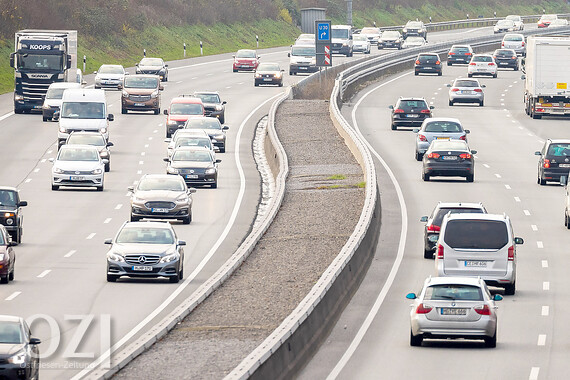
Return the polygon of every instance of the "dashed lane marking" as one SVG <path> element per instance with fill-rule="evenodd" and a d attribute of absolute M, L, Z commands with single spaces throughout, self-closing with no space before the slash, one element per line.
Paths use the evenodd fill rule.
<path fill-rule="evenodd" d="M 5 299 L 6 301 L 10 301 L 14 299 L 22 293 L 21 291 L 16 291 L 6 298 Z"/>
<path fill-rule="evenodd" d="M 52 271 L 50 270 L 45 270 L 36 277 L 38 278 L 42 278 L 44 277 Z"/>
<path fill-rule="evenodd" d="M 75 254 L 78 251 L 74 250 L 70 250 L 67 254 L 64 255 L 65 258 L 68 258 Z"/>

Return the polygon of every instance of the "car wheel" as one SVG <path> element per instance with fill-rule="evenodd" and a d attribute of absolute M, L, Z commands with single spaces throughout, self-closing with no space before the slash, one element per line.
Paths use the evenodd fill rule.
<path fill-rule="evenodd" d="M 454 102 L 450 100 L 449 101 L 449 106 L 453 106 L 454 104 Z"/>
<path fill-rule="evenodd" d="M 391 129 L 393 130 L 397 130 L 397 126 L 393 124 L 391 124 Z"/>
<path fill-rule="evenodd" d="M 19 109 L 17 108 L 13 111 L 17 114 L 23 114 L 24 112 L 24 110 L 23 109 Z"/>
<path fill-rule="evenodd" d="M 9 273 L 8 277 L 8 281 L 14 281 L 15 275 L 15 268 Z"/>
<path fill-rule="evenodd" d="M 102 184 L 101 186 L 96 188 L 97 191 L 102 192 L 104 189 L 104 185 Z"/>
<path fill-rule="evenodd" d="M 225 145 L 222 147 L 220 147 L 220 153 L 225 153 L 226 151 Z"/>
<path fill-rule="evenodd" d="M 565 218 L 565 224 L 568 230 L 569 228 L 570 230 L 570 219 L 566 213 Z"/>
<path fill-rule="evenodd" d="M 424 259 L 433 259 L 434 255 L 434 254 L 433 250 L 426 250 L 424 246 Z"/>
<path fill-rule="evenodd" d="M 217 189 L 217 181 L 211 184 L 211 188 L 215 189 L 216 187 Z"/>
<path fill-rule="evenodd" d="M 237 69 L 233 69 L 234 74 L 235 72 L 239 72 L 238 71 Z"/>
<path fill-rule="evenodd" d="M 421 346 L 423 340 L 423 336 L 421 335 L 414 336 L 412 332 L 410 332 L 410 345 L 415 347 L 420 346 Z"/>
<path fill-rule="evenodd" d="M 452 63 L 451 62 L 447 62 L 447 66 L 452 66 Z"/>
<path fill-rule="evenodd" d="M 22 230 L 21 228 L 18 228 L 15 235 L 14 240 L 17 244 L 19 244 L 21 243 L 22 235 L 23 235 Z"/>
<path fill-rule="evenodd" d="M 57 185 L 53 185 L 52 184 L 51 189 L 55 191 L 55 190 L 59 190 L 59 186 Z"/>
<path fill-rule="evenodd" d="M 516 282 L 511 283 L 513 284 L 509 284 L 505 286 L 505 295 L 514 295 L 516 290 Z"/>
<path fill-rule="evenodd" d="M 7 284 L 9 282 L 8 277 L 8 275 L 1 277 L 0 278 L 0 283 L 5 284 Z"/>
<path fill-rule="evenodd" d="M 182 267 L 179 272 L 178 274 L 179 280 L 183 280 L 184 276 L 184 268 Z"/>
<path fill-rule="evenodd" d="M 543 177 L 539 175 L 537 182 L 538 184 L 542 186 L 546 185 L 546 180 L 542 178 Z"/>
<path fill-rule="evenodd" d="M 566 212 L 565 211 L 564 220 L 564 224 L 568 229 L 568 216 Z"/>
<path fill-rule="evenodd" d="M 131 222 L 136 222 L 140 220 L 142 218 L 132 215 L 134 214 L 131 214 L 130 219 Z"/>
<path fill-rule="evenodd" d="M 170 138 L 171 136 L 171 134 L 167 129 L 166 134 L 166 138 Z"/>
<path fill-rule="evenodd" d="M 225 124 L 225 116 L 221 116 L 220 119 L 219 118 L 221 124 Z"/>
<path fill-rule="evenodd" d="M 47 122 L 49 118 L 45 116 L 43 116 L 43 122 Z"/>
<path fill-rule="evenodd" d="M 439 71 L 438 74 L 438 76 L 442 76 L 442 71 Z"/>
<path fill-rule="evenodd" d="M 109 161 L 106 165 L 105 163 L 105 172 L 109 172 L 110 170 L 110 163 Z"/>
<path fill-rule="evenodd" d="M 180 279 L 179 276 L 179 274 L 176 274 L 176 275 L 169 277 L 169 282 L 172 283 L 178 283 Z"/>
<path fill-rule="evenodd" d="M 480 101 L 479 104 L 479 106 L 484 106 L 484 101 Z"/>
<path fill-rule="evenodd" d="M 292 76 L 293 74 L 293 72 L 289 71 L 289 75 Z"/>
<path fill-rule="evenodd" d="M 277 85 L 280 87 L 283 87 L 283 82 L 281 82 Z"/>
<path fill-rule="evenodd" d="M 416 151 L 415 155 L 415 159 L 418 161 L 421 161 L 423 157 L 423 154 L 419 152 Z"/>
<path fill-rule="evenodd" d="M 494 73 L 493 78 L 497 78 L 497 74 L 495 74 Z"/>
<path fill-rule="evenodd" d="M 160 108 L 158 108 L 154 110 L 154 115 L 159 115 L 160 113 Z"/>
<path fill-rule="evenodd" d="M 469 76 L 470 78 L 474 75 L 472 74 L 468 74 L 468 78 Z"/>
<path fill-rule="evenodd" d="M 127 109 L 121 108 L 121 114 L 127 114 L 128 113 Z"/>
<path fill-rule="evenodd" d="M 118 278 L 118 276 L 107 274 L 107 282 L 116 282 Z"/>
<path fill-rule="evenodd" d="M 191 217 L 190 215 L 182 219 L 182 223 L 188 225 L 186 224 L 190 224 L 191 220 Z"/>
<path fill-rule="evenodd" d="M 425 173 L 422 172 L 422 177 L 423 181 L 429 181 L 430 179 L 430 178 L 429 174 Z"/>
<path fill-rule="evenodd" d="M 514 69 L 514 71 L 519 71 L 519 66 L 517 65 Z"/>
<path fill-rule="evenodd" d="M 496 336 L 496 329 L 495 332 L 493 336 L 491 337 L 487 337 L 484 339 L 485 343 L 485 346 L 489 348 L 495 348 L 496 346 L 497 341 Z"/>
<path fill-rule="evenodd" d="M 260 85 L 257 83 L 255 83 L 254 86 L 256 86 L 256 87 Z"/>
<path fill-rule="evenodd" d="M 418 76 L 419 74 L 420 73 L 416 71 L 415 74 L 415 76 Z"/>
<path fill-rule="evenodd" d="M 531 115 L 533 119 L 541 119 L 542 117 L 542 115 L 538 115 L 538 114 L 534 113 L 534 111 L 531 111 Z"/>
<path fill-rule="evenodd" d="M 473 174 L 469 174 L 468 176 L 467 174 L 466 181 L 469 182 L 473 182 L 474 180 L 474 176 Z"/>
<path fill-rule="evenodd" d="M 102 87 L 96 86 L 94 86 L 95 89 L 99 89 Z"/>
<path fill-rule="evenodd" d="M 366 54 L 371 54 L 371 50 L 369 48 L 368 51 L 367 50 Z"/>

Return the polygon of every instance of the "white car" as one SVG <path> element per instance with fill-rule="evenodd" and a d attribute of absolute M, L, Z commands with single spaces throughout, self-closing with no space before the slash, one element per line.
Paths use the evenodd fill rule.
<path fill-rule="evenodd" d="M 402 47 L 404 48 L 408 48 L 425 46 L 427 42 L 426 41 L 423 37 L 417 36 L 410 36 L 406 38 Z"/>
<path fill-rule="evenodd" d="M 555 27 L 568 26 L 569 24 L 568 20 L 566 19 L 559 19 L 561 18 L 554 20 L 550 23 L 549 27 Z"/>
<path fill-rule="evenodd" d="M 371 50 L 371 44 L 369 40 L 366 35 L 359 34 L 355 34 L 354 36 L 353 34 L 353 52 L 361 52 L 365 54 L 370 54 Z"/>
<path fill-rule="evenodd" d="M 105 64 L 100 67 L 98 71 L 94 72 L 96 74 L 94 87 L 97 89 L 102 88 L 112 88 L 121 89 L 123 83 L 124 77 L 126 73 L 122 65 L 111 65 Z"/>
<path fill-rule="evenodd" d="M 104 185 L 104 176 L 105 166 L 109 161 L 106 159 L 101 159 L 98 148 L 91 145 L 62 145 L 55 160 L 52 158 L 49 162 L 53 162 L 51 186 L 52 190 L 58 190 L 60 186 L 85 187 L 96 187 L 98 191 L 103 191 Z"/>
<path fill-rule="evenodd" d="M 367 37 L 371 44 L 377 44 L 379 39 L 381 35 L 381 32 L 379 28 L 375 27 L 365 27 L 361 29 L 360 33 L 361 35 L 365 35 Z"/>
<path fill-rule="evenodd" d="M 509 16 L 505 17 L 506 20 L 510 20 L 514 22 L 515 29 L 519 31 L 525 30 L 524 29 L 524 23 L 520 15 L 507 15 Z"/>
<path fill-rule="evenodd" d="M 526 47 L 524 35 L 515 33 L 508 33 L 504 35 L 501 45 L 501 48 L 508 49 L 512 49 L 519 55 L 526 56 Z"/>
<path fill-rule="evenodd" d="M 171 138 L 167 138 L 163 141 L 168 143 L 167 150 L 167 156 L 171 157 L 173 152 L 179 144 L 178 143 L 178 139 L 197 138 L 209 138 L 212 146 L 211 150 L 216 153 L 220 151 L 219 147 L 214 145 L 215 139 L 213 142 L 206 130 L 199 129 L 178 129 Z"/>
<path fill-rule="evenodd" d="M 494 33 L 512 32 L 516 30 L 517 30 L 513 21 L 512 20 L 508 20 L 504 19 L 506 20 L 500 20 L 495 24 L 494 29 Z"/>
<path fill-rule="evenodd" d="M 492 78 L 497 78 L 497 72 L 498 68 L 496 63 L 492 55 L 488 54 L 474 54 L 468 66 L 468 77 L 472 77 L 474 75 L 490 75 L 494 77 Z"/>

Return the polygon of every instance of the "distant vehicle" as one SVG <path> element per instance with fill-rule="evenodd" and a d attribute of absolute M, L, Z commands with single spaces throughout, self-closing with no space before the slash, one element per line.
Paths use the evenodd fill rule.
<path fill-rule="evenodd" d="M 508 32 L 512 32 L 518 30 L 513 21 L 504 19 L 505 20 L 500 20 L 495 24 L 494 29 L 493 28 L 495 34 L 500 33 Z"/>
<path fill-rule="evenodd" d="M 372 45 L 376 45 L 381 35 L 381 32 L 379 28 L 375 27 L 366 27 L 362 28 L 359 34 L 365 36 Z"/>
<path fill-rule="evenodd" d="M 167 222 L 148 222 L 126 222 L 122 225 L 114 239 L 107 239 L 103 242 L 110 245 L 107 255 L 107 282 L 115 282 L 122 276 L 138 278 L 150 278 L 165 277 L 172 283 L 177 283 L 184 278 L 184 251 L 185 241 L 179 240 L 171 224 Z"/>
<path fill-rule="evenodd" d="M 519 65 L 518 58 L 516 52 L 512 49 L 498 49 L 494 51 L 493 56 L 498 67 L 499 68 L 511 68 L 515 71 L 519 71 Z"/>
<path fill-rule="evenodd" d="M 14 280 L 15 274 L 15 269 L 16 253 L 12 247 L 17 244 L 11 237 L 4 226 L 0 224 L 0 283 L 6 284 Z M 0 345 L 2 342 L 0 336 Z"/>
<path fill-rule="evenodd" d="M 55 160 L 49 159 L 53 162 L 51 186 L 52 190 L 58 190 L 60 186 L 83 187 L 96 187 L 97 191 L 103 191 L 104 187 L 104 177 L 105 165 L 109 161 L 106 159 L 101 159 L 97 147 L 89 145 L 63 145 L 60 149 Z"/>
<path fill-rule="evenodd" d="M 569 24 L 568 20 L 566 19 L 555 19 L 557 20 L 553 20 L 549 26 L 550 27 L 555 27 L 568 26 Z"/>
<path fill-rule="evenodd" d="M 421 128 L 412 130 L 417 134 L 415 146 L 415 157 L 417 161 L 421 161 L 425 152 L 426 152 L 433 140 L 447 140 L 458 139 L 467 141 L 467 135 L 471 131 L 464 129 L 460 121 L 454 118 L 439 117 L 433 118 L 424 119 Z"/>
<path fill-rule="evenodd" d="M 30 328 L 23 318 L 15 316 L 0 315 L 0 352 L 3 362 L 0 368 L 0 378 L 8 380 L 15 379 L 22 380 L 39 379 L 40 355 L 37 345 L 41 343 L 40 339 L 32 337 Z"/>
<path fill-rule="evenodd" d="M 494 60 L 493 56 L 489 54 L 474 54 L 468 66 L 468 77 L 472 77 L 474 75 L 489 75 L 493 77 L 493 78 L 497 78 L 497 65 Z"/>
<path fill-rule="evenodd" d="M 193 188 L 188 189 L 184 180 L 181 176 L 165 174 L 146 174 L 141 178 L 136 186 L 131 186 L 127 189 L 132 192 L 131 201 L 131 213 L 130 220 L 134 222 L 144 218 L 149 219 L 167 219 L 182 220 L 182 224 L 189 224 L 192 220 L 192 195 L 197 190 Z"/>
<path fill-rule="evenodd" d="M 524 30 L 524 23 L 520 15 L 507 15 L 509 16 L 505 17 L 506 20 L 510 20 L 514 22 L 515 30 L 521 31 Z"/>
<path fill-rule="evenodd" d="M 219 148 L 221 153 L 225 153 L 226 149 L 226 131 L 229 130 L 229 126 L 222 126 L 219 120 L 214 118 L 197 118 L 195 119 L 190 119 L 184 124 L 184 129 L 191 129 L 202 130 L 206 132 L 210 137 L 214 145 Z"/>
<path fill-rule="evenodd" d="M 431 177 L 440 176 L 465 177 L 467 182 L 474 182 L 474 160 L 473 155 L 477 153 L 475 150 L 471 150 L 466 142 L 462 140 L 433 140 L 423 157 L 422 180 L 429 181 Z"/>
<path fill-rule="evenodd" d="M 403 38 L 406 39 L 410 36 L 420 36 L 424 38 L 425 39 L 427 39 L 427 29 L 422 21 L 408 21 L 404 27 L 402 31 Z"/>
<path fill-rule="evenodd" d="M 315 34 L 308 33 L 304 33 L 299 36 L 295 41 L 294 45 L 315 45 Z"/>
<path fill-rule="evenodd" d="M 79 131 L 77 132 L 72 132 L 66 141 L 65 145 L 91 145 L 97 147 L 101 159 L 105 159 L 108 161 L 105 165 L 105 172 L 110 172 L 110 165 L 111 153 L 109 148 L 113 146 L 113 142 L 109 142 L 105 139 L 104 135 L 99 132 L 89 132 Z"/>
<path fill-rule="evenodd" d="M 469 64 L 473 55 L 473 50 L 470 45 L 453 45 L 450 49 L 447 56 L 447 66 L 451 66 L 455 63 Z"/>
<path fill-rule="evenodd" d="M 226 101 L 222 101 L 220 97 L 219 92 L 215 91 L 197 91 L 193 95 L 201 99 L 204 106 L 205 112 L 205 116 L 210 117 L 218 118 L 223 125 L 225 122 L 225 106 L 227 103 Z"/>
<path fill-rule="evenodd" d="M 501 43 L 501 48 L 508 49 L 513 49 L 518 55 L 525 56 L 526 54 L 526 47 L 524 35 L 515 33 L 506 33 Z"/>
<path fill-rule="evenodd" d="M 242 49 L 237 51 L 235 55 L 233 55 L 234 60 L 233 63 L 233 72 L 237 72 L 241 70 L 252 71 L 256 70 L 259 64 L 260 55 L 259 57 L 255 50 L 246 49 Z"/>
<path fill-rule="evenodd" d="M 544 28 L 549 26 L 554 20 L 558 19 L 558 16 L 555 14 L 543 14 L 537 23 L 537 27 L 540 28 Z"/>
<path fill-rule="evenodd" d="M 28 205 L 27 201 L 20 200 L 19 190 L 15 187 L 1 186 L 0 189 L 0 224 L 4 226 L 12 238 L 13 241 L 18 244 L 21 243 L 23 232 L 23 213 L 22 208 Z"/>
<path fill-rule="evenodd" d="M 353 40 L 352 27 L 349 25 L 331 25 L 331 54 L 341 54 L 347 57 L 353 57 Z"/>
<path fill-rule="evenodd" d="M 355 34 L 353 37 L 353 51 L 356 52 L 361 52 L 365 54 L 370 54 L 371 52 L 371 44 L 369 40 L 365 35 Z"/>
<path fill-rule="evenodd" d="M 424 98 L 406 97 L 400 97 L 394 106 L 390 105 L 388 109 L 391 109 L 391 129 L 395 130 L 400 126 L 408 127 L 421 126 L 425 119 L 432 117 L 432 112 L 433 106 L 429 106 Z"/>
<path fill-rule="evenodd" d="M 408 36 L 410 37 L 406 38 L 402 46 L 403 48 L 407 48 L 420 47 L 425 46 L 427 42 L 426 41 L 423 37 L 415 36 Z"/>
<path fill-rule="evenodd" d="M 403 42 L 403 38 L 399 31 L 390 30 L 384 31 L 378 41 L 377 45 L 378 49 L 393 48 L 402 49 Z"/>
<path fill-rule="evenodd" d="M 420 53 L 417 58 L 415 62 L 414 71 L 416 76 L 422 73 L 437 73 L 440 77 L 442 74 L 442 63 L 438 54 L 436 53 Z"/>
<path fill-rule="evenodd" d="M 262 84 L 268 84 L 277 85 L 282 88 L 283 84 L 283 74 L 284 70 L 280 68 L 279 63 L 269 63 L 260 63 L 255 71 L 254 82 L 254 86 L 258 86 Z"/>
<path fill-rule="evenodd" d="M 568 178 L 570 170 L 570 139 L 547 139 L 544 144 L 541 150 L 534 153 L 539 156 L 537 176 L 537 183 L 540 185 L 546 185 L 547 183 L 552 181 L 560 183 L 562 175 Z"/>
<path fill-rule="evenodd" d="M 485 88 L 485 84 L 480 84 L 477 79 L 458 78 L 451 84 L 446 85 L 450 88 L 448 93 L 449 99 L 449 106 L 452 106 L 456 103 L 477 103 L 482 107 L 484 104 L 484 93 L 483 88 Z"/>
<path fill-rule="evenodd" d="M 216 189 L 218 185 L 218 164 L 222 160 L 216 159 L 212 151 L 206 148 L 200 147 L 192 147 L 186 146 L 175 149 L 171 157 L 163 159 L 168 163 L 167 170 L 167 174 L 178 174 L 183 178 L 187 185 L 205 185 Z"/>
<path fill-rule="evenodd" d="M 161 104 L 161 91 L 165 88 L 161 85 L 161 81 L 159 76 L 152 74 L 140 74 L 134 75 L 126 76 L 122 87 L 121 106 L 121 113 L 126 114 L 130 111 L 152 111 L 156 115 L 160 114 Z"/>
<path fill-rule="evenodd" d="M 59 111 L 61 106 L 63 93 L 66 89 L 70 88 L 77 89 L 81 88 L 81 84 L 73 82 L 55 82 L 50 84 L 45 97 L 42 109 L 42 116 L 44 121 L 52 120 L 55 112 Z"/>
<path fill-rule="evenodd" d="M 433 258 L 439 236 L 439 234 L 444 216 L 449 213 L 488 213 L 482 203 L 448 202 L 438 202 L 430 216 L 421 216 L 420 221 L 425 223 L 424 230 L 424 258 L 429 259 Z"/>
<path fill-rule="evenodd" d="M 158 75 L 163 82 L 168 81 L 168 64 L 165 63 L 162 58 L 152 58 L 144 57 L 140 62 L 136 64 L 136 74 L 147 74 Z"/>
<path fill-rule="evenodd" d="M 316 65 L 316 49 L 314 44 L 310 45 L 293 45 L 288 55 L 290 59 L 289 62 L 289 75 L 296 75 L 299 73 L 310 73 L 318 71 L 318 67 Z"/>
<path fill-rule="evenodd" d="M 166 116 L 166 138 L 171 137 L 176 130 L 184 127 L 185 122 L 190 118 L 200 118 L 205 116 L 205 109 L 202 101 L 199 97 L 181 95 L 172 99 L 169 108 L 163 111 Z"/>
<path fill-rule="evenodd" d="M 123 83 L 126 73 L 124 67 L 121 65 L 114 65 L 104 64 L 95 72 L 94 87 L 95 89 L 104 88 L 109 88 L 122 89 Z"/>
<path fill-rule="evenodd" d="M 414 301 L 410 315 L 411 326 L 410 339 L 410 346 L 421 346 L 423 339 L 453 339 L 457 338 L 470 339 L 483 339 L 486 347 L 492 348 L 496 347 L 497 337 L 497 315 L 495 301 L 503 300 L 501 295 L 491 295 L 484 281 L 479 278 L 453 277 L 431 277 L 426 280 L 422 289 L 418 295 L 410 293 L 405 297 Z"/>

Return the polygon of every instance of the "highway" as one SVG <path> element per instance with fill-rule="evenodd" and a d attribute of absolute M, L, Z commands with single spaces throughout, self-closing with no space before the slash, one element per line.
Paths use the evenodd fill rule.
<path fill-rule="evenodd" d="M 466 65 L 444 66 L 443 77 L 424 75 L 415 78 L 412 71 L 403 72 L 363 89 L 342 112 L 368 142 L 375 156 L 382 204 L 383 222 L 378 250 L 365 280 L 321 348 L 301 374 L 300 379 L 384 379 L 436 378 L 458 376 L 464 379 L 498 378 L 503 379 L 554 379 L 566 377 L 567 342 L 570 337 L 566 322 L 569 309 L 563 292 L 570 284 L 567 275 L 569 265 L 564 253 L 570 237 L 563 223 L 564 188 L 558 184 L 537 185 L 537 158 L 533 152 L 540 150 L 546 138 L 570 138 L 566 120 L 558 118 L 531 119 L 524 113 L 522 73 L 500 69 L 498 79 L 480 78 L 485 85 L 485 106 L 467 105 L 448 106 L 447 84 L 457 77 L 466 76 Z M 481 341 L 425 341 L 422 347 L 409 347 L 410 303 L 404 296 L 409 292 L 418 292 L 428 276 L 436 274 L 433 260 L 423 259 L 423 223 L 419 222 L 421 215 L 429 215 L 438 201 L 482 202 L 490 213 L 505 213 L 511 217 L 515 235 L 524 238 L 525 244 L 518 247 L 517 293 L 499 302 L 498 343 L 495 349 L 486 349 Z M 434 116 L 458 118 L 471 133 L 467 136 L 471 148 L 477 150 L 474 183 L 467 183 L 461 178 L 436 177 L 425 183 L 420 176 L 421 164 L 414 159 L 415 134 L 409 129 L 390 130 L 390 106 L 399 96 L 425 97 L 434 107 Z"/>
<path fill-rule="evenodd" d="M 105 238 L 113 237 L 120 226 L 129 216 L 129 195 L 127 188 L 145 173 L 161 173 L 165 171 L 164 115 L 120 113 L 120 92 L 107 90 L 110 111 L 116 116 L 110 127 L 110 139 L 113 143 L 110 173 L 105 174 L 105 191 L 101 193 L 88 189 L 65 189 L 55 192 L 50 189 L 50 159 L 56 155 L 57 123 L 43 123 L 40 115 L 13 115 L 11 94 L 0 95 L 0 142 L 3 148 L 0 154 L 0 184 L 20 187 L 22 199 L 26 201 L 23 243 L 16 248 L 17 258 L 15 282 L 0 287 L 0 305 L 3 314 L 18 315 L 36 322 L 32 325 L 33 334 L 42 340 L 42 378 L 53 379 L 80 377 L 84 368 L 103 354 L 112 345 L 112 351 L 119 350 L 163 317 L 196 289 L 231 255 L 251 228 L 260 194 L 260 182 L 251 151 L 251 142 L 256 121 L 266 114 L 272 100 L 284 90 L 277 87 L 254 88 L 252 73 L 231 73 L 231 54 L 171 62 L 169 78 L 162 96 L 162 108 L 166 108 L 172 97 L 200 90 L 218 90 L 227 102 L 228 148 L 221 158 L 218 189 L 199 189 L 194 196 L 193 221 L 188 227 L 176 222 L 175 227 L 180 239 L 186 240 L 185 282 L 170 285 L 167 280 L 123 280 L 113 284 L 105 282 Z M 275 61 L 287 68 L 286 47 L 261 51 L 262 61 Z M 487 29 L 429 34 L 430 42 L 461 37 L 470 33 L 490 33 Z M 414 188 L 420 173 L 408 172 L 403 168 L 395 168 L 411 175 Z M 410 151 L 401 151 L 402 164 L 412 157 L 410 141 Z M 395 89 L 383 93 L 397 96 L 402 82 L 393 84 Z M 389 134 L 407 141 L 412 136 L 405 132 Z M 285 86 L 304 78 L 285 76 Z M 377 117 L 386 117 L 388 111 L 374 107 Z M 435 201 L 431 200 L 422 210 L 421 214 L 429 213 Z M 421 77 L 427 85 L 432 79 L 441 85 L 443 79 Z M 375 137 L 388 132 L 376 126 Z M 342 63 L 346 58 L 335 56 L 335 63 Z M 373 55 L 391 51 L 373 49 Z M 474 184 L 463 189 L 481 185 L 479 177 Z M 445 187 L 435 181 L 426 185 Z M 398 299 L 396 304 L 405 306 L 405 300 Z M 423 267 L 429 263 L 421 261 L 416 264 Z M 418 281 L 405 286 L 417 287 Z M 555 187 L 543 191 L 561 190 Z M 526 251 L 526 245 L 521 251 L 521 257 Z M 408 336 L 405 328 L 402 336 Z"/>

